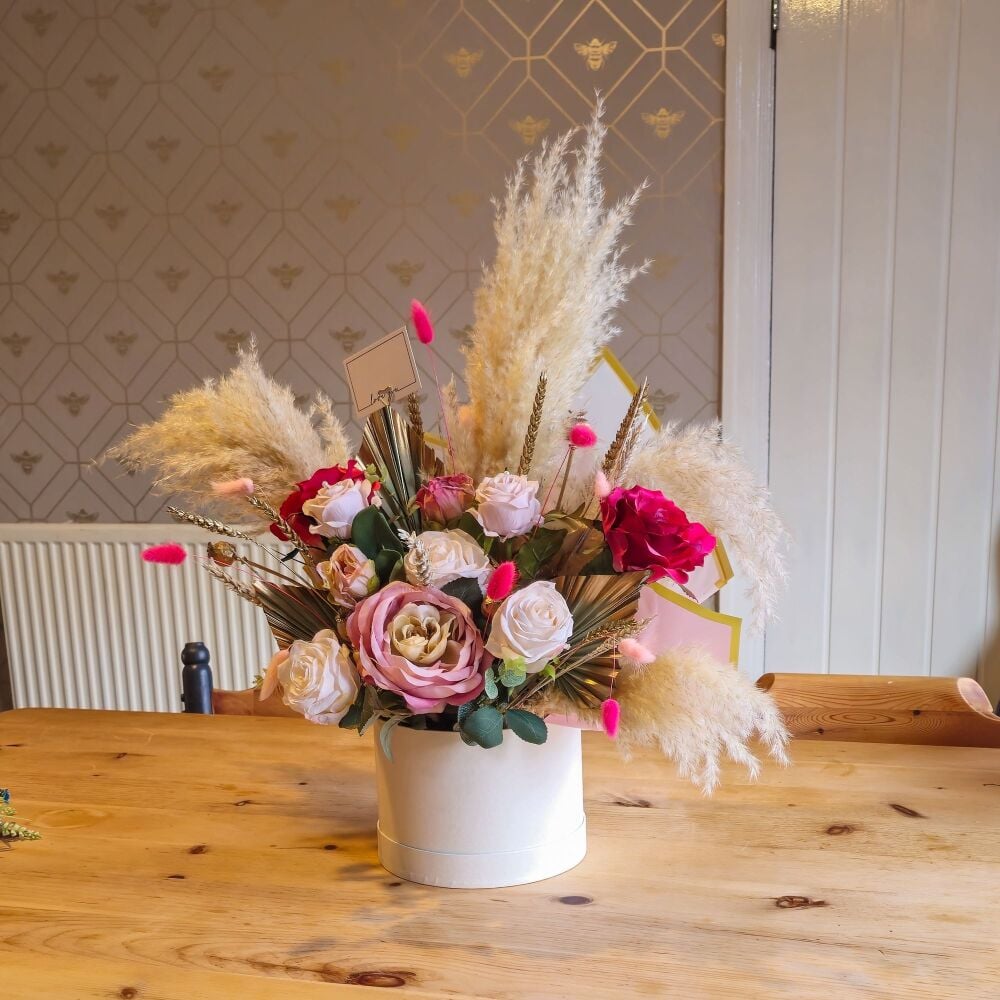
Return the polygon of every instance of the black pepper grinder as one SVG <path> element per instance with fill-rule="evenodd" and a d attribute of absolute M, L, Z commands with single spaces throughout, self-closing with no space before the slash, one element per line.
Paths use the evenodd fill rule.
<path fill-rule="evenodd" d="M 202 642 L 190 642 L 185 645 L 181 653 L 182 669 L 182 692 L 183 713 L 213 714 L 212 699 L 213 685 L 209 650 Z"/>

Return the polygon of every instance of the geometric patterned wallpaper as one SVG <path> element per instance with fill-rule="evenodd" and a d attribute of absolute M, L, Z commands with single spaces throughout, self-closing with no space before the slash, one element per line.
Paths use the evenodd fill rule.
<path fill-rule="evenodd" d="M 157 416 L 167 396 L 229 366 L 239 345 L 254 333 L 266 364 L 304 399 L 321 387 L 351 421 L 341 363 L 347 354 L 401 322 L 414 295 L 427 302 L 435 318 L 442 366 L 458 372 L 482 262 L 494 254 L 490 199 L 517 158 L 589 114 L 597 87 L 606 95 L 610 128 L 605 182 L 614 197 L 651 178 L 630 236 L 634 258 L 654 260 L 622 309 L 616 351 L 630 370 L 650 377 L 653 406 L 664 419 L 714 417 L 718 403 L 725 9 L 717 0 L 28 0 L 2 5 L 0 45 L 0 521 L 146 521 L 162 519 L 163 498 L 150 495 L 148 480 L 93 461 L 132 424 Z"/>

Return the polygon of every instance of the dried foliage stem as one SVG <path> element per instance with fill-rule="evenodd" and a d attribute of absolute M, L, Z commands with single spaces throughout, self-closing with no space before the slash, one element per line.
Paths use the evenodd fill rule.
<path fill-rule="evenodd" d="M 517 471 L 519 475 L 527 475 L 530 471 L 537 440 L 545 399 L 547 383 L 546 373 L 542 372 L 539 376 L 526 432 Z"/>
<path fill-rule="evenodd" d="M 208 563 L 205 567 L 210 575 L 222 582 L 226 588 L 248 602 L 258 607 L 262 606 L 262 602 L 251 587 L 233 579 L 230 575 L 214 564 Z"/>
<path fill-rule="evenodd" d="M 214 533 L 229 537 L 237 538 L 249 542 L 256 542 L 254 538 L 246 532 L 226 524 L 216 519 L 180 509 L 174 506 L 167 506 L 166 510 L 177 522 L 190 523 Z"/>
<path fill-rule="evenodd" d="M 410 393 L 407 398 L 407 404 L 408 420 L 416 435 L 418 443 L 422 447 L 424 439 L 424 428 L 419 398 L 416 393 Z"/>
<path fill-rule="evenodd" d="M 611 315 L 624 298 L 629 284 L 647 266 L 625 267 L 620 239 L 631 218 L 643 188 L 606 209 L 600 167 L 604 137 L 603 104 L 600 100 L 579 148 L 571 151 L 572 131 L 545 145 L 532 161 L 519 162 L 496 209 L 497 254 L 476 295 L 473 331 L 466 355 L 466 382 L 470 401 L 455 430 L 459 465 L 476 479 L 502 468 L 515 468 L 533 403 L 532 389 L 541 370 L 548 374 L 545 412 L 541 419 L 532 467 L 537 478 L 546 478 L 560 458 L 563 426 L 602 349 L 618 332 Z"/>
<path fill-rule="evenodd" d="M 619 427 L 615 437 L 604 458 L 602 465 L 602 470 L 612 484 L 619 485 L 623 473 L 636 446 L 645 416 L 643 410 L 648 390 L 648 381 L 644 380 L 633 396 L 628 409 Z"/>

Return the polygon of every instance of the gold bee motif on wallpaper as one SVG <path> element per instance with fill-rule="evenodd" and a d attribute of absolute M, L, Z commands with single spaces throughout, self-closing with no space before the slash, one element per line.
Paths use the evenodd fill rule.
<path fill-rule="evenodd" d="M 13 462 L 20 466 L 23 473 L 27 474 L 31 474 L 34 468 L 42 459 L 42 455 L 29 452 L 26 449 L 19 454 L 11 453 L 10 457 Z"/>
<path fill-rule="evenodd" d="M 646 112 L 641 114 L 642 121 L 651 127 L 656 138 L 663 141 L 668 138 L 676 125 L 680 124 L 685 118 L 686 111 L 671 111 L 662 106 L 657 112 L 653 113 Z"/>
<path fill-rule="evenodd" d="M 69 148 L 65 145 L 59 145 L 51 141 L 42 146 L 36 146 L 35 151 L 47 164 L 51 169 L 55 169 Z"/>
<path fill-rule="evenodd" d="M 189 274 L 189 269 L 179 269 L 171 264 L 167 269 L 155 271 L 155 275 L 163 282 L 167 290 L 172 293 L 176 293 L 184 280 Z"/>
<path fill-rule="evenodd" d="M 38 7 L 33 10 L 24 12 L 22 15 L 23 19 L 32 27 L 38 37 L 44 37 L 56 16 L 56 11 L 52 10 L 46 11 Z"/>
<path fill-rule="evenodd" d="M 424 262 L 411 262 L 405 258 L 397 262 L 386 264 L 387 270 L 395 276 L 404 287 L 410 287 L 414 277 L 424 269 Z"/>
<path fill-rule="evenodd" d="M 127 354 L 131 346 L 137 339 L 137 334 L 120 330 L 113 333 L 105 334 L 105 339 L 116 351 L 119 355 L 124 356 Z"/>
<path fill-rule="evenodd" d="M 667 407 L 679 401 L 680 395 L 677 391 L 669 393 L 661 389 L 650 392 L 649 401 L 652 408 L 657 417 L 661 419 L 664 417 Z"/>
<path fill-rule="evenodd" d="M 15 331 L 7 336 L 0 337 L 0 341 L 9 349 L 12 355 L 16 358 L 21 356 L 25 348 L 31 340 L 31 336 L 25 336 Z"/>
<path fill-rule="evenodd" d="M 574 43 L 574 51 L 583 58 L 589 70 L 597 71 L 603 68 L 607 59 L 617 48 L 617 41 L 611 41 L 603 42 L 595 37 L 586 43 Z"/>
<path fill-rule="evenodd" d="M 211 65 L 213 66 L 200 68 L 198 72 L 201 77 L 213 92 L 220 93 L 225 85 L 234 73 L 234 69 L 230 67 L 222 67 L 217 64 Z"/>
<path fill-rule="evenodd" d="M 454 52 L 446 53 L 444 58 L 452 67 L 458 77 L 464 79 L 469 77 L 473 69 L 481 60 L 483 56 L 483 50 L 471 51 L 463 47 Z"/>
<path fill-rule="evenodd" d="M 303 273 L 304 267 L 291 265 L 285 260 L 281 265 L 268 267 L 269 273 L 275 278 L 282 289 L 287 291 L 291 289 L 295 280 Z"/>
<path fill-rule="evenodd" d="M 288 154 L 292 146 L 298 138 L 298 133 L 289 131 L 287 132 L 279 128 L 270 133 L 262 135 L 262 138 L 270 147 L 274 156 L 280 159 L 284 159 Z"/>
<path fill-rule="evenodd" d="M 539 137 L 548 129 L 551 121 L 547 118 L 537 119 L 529 115 L 519 120 L 511 120 L 508 125 L 521 138 L 523 143 L 528 146 L 533 146 Z"/>
<path fill-rule="evenodd" d="M 169 138 L 161 135 L 157 137 L 146 141 L 146 145 L 149 150 L 154 153 L 159 161 L 164 164 L 169 162 L 173 154 L 179 146 L 180 142 L 179 138 Z"/>
<path fill-rule="evenodd" d="M 243 206 L 241 202 L 230 202 L 223 198 L 216 202 L 212 203 L 206 203 L 206 207 L 214 214 L 219 222 L 223 225 L 228 225 Z"/>
<path fill-rule="evenodd" d="M 65 406 L 71 416 L 78 416 L 90 398 L 88 394 L 79 394 L 75 391 L 72 391 L 68 394 L 58 396 L 59 402 Z"/>
<path fill-rule="evenodd" d="M 11 230 L 13 224 L 19 220 L 20 216 L 19 212 L 14 211 L 9 213 L 7 210 L 0 210 L 0 234 L 7 235 Z"/>
<path fill-rule="evenodd" d="M 95 523 L 99 517 L 99 512 L 88 512 L 82 507 L 77 511 L 67 511 L 66 516 L 71 522 L 79 524 Z"/>
<path fill-rule="evenodd" d="M 134 3 L 134 10 L 145 18 L 150 27 L 154 29 L 158 28 L 164 15 L 168 13 L 172 5 L 171 0 L 146 0 L 146 2 Z"/>
<path fill-rule="evenodd" d="M 98 206 L 94 208 L 95 215 L 105 224 L 110 231 L 114 232 L 118 230 L 120 224 L 128 214 L 129 210 L 127 207 L 118 207 L 112 204 L 102 207 Z"/>
<path fill-rule="evenodd" d="M 360 205 L 360 199 L 343 194 L 341 194 L 333 198 L 325 199 L 324 204 L 327 208 L 333 211 L 339 222 L 343 223 L 347 221 L 352 212 Z"/>
<path fill-rule="evenodd" d="M 60 294 L 67 295 L 79 278 L 79 273 L 71 272 L 62 269 L 54 273 L 47 273 L 46 277 L 56 288 Z"/>
<path fill-rule="evenodd" d="M 238 331 L 231 327 L 229 329 L 215 332 L 215 338 L 223 344 L 228 352 L 232 355 L 237 355 L 241 346 L 249 339 L 249 331 Z"/>
<path fill-rule="evenodd" d="M 349 326 L 345 326 L 339 330 L 331 330 L 331 336 L 340 343 L 345 353 L 351 353 L 357 345 L 366 335 L 366 331 L 354 329 Z"/>
<path fill-rule="evenodd" d="M 419 133 L 417 127 L 403 123 L 398 123 L 388 126 L 383 129 L 383 134 L 392 141 L 400 153 L 405 153 Z"/>
<path fill-rule="evenodd" d="M 344 83 L 349 73 L 353 70 L 354 66 L 353 60 L 339 58 L 335 58 L 325 61 L 320 64 L 320 69 L 324 71 L 330 78 L 332 83 L 339 86 Z"/>
<path fill-rule="evenodd" d="M 113 88 L 119 79 L 118 73 L 109 75 L 103 73 L 99 73 L 93 76 L 85 78 L 84 83 L 91 88 L 100 100 L 106 100 L 109 96 Z"/>

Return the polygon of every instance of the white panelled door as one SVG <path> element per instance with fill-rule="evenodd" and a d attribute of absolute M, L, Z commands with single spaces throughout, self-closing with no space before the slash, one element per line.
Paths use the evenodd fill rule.
<path fill-rule="evenodd" d="M 1000 692 L 997 596 L 1000 467 L 997 460 L 1000 347 L 1000 0 L 783 0 L 776 63 L 770 478 L 774 497 L 793 534 L 792 583 L 780 621 L 766 636 L 768 670 L 980 676 L 995 698 Z"/>

